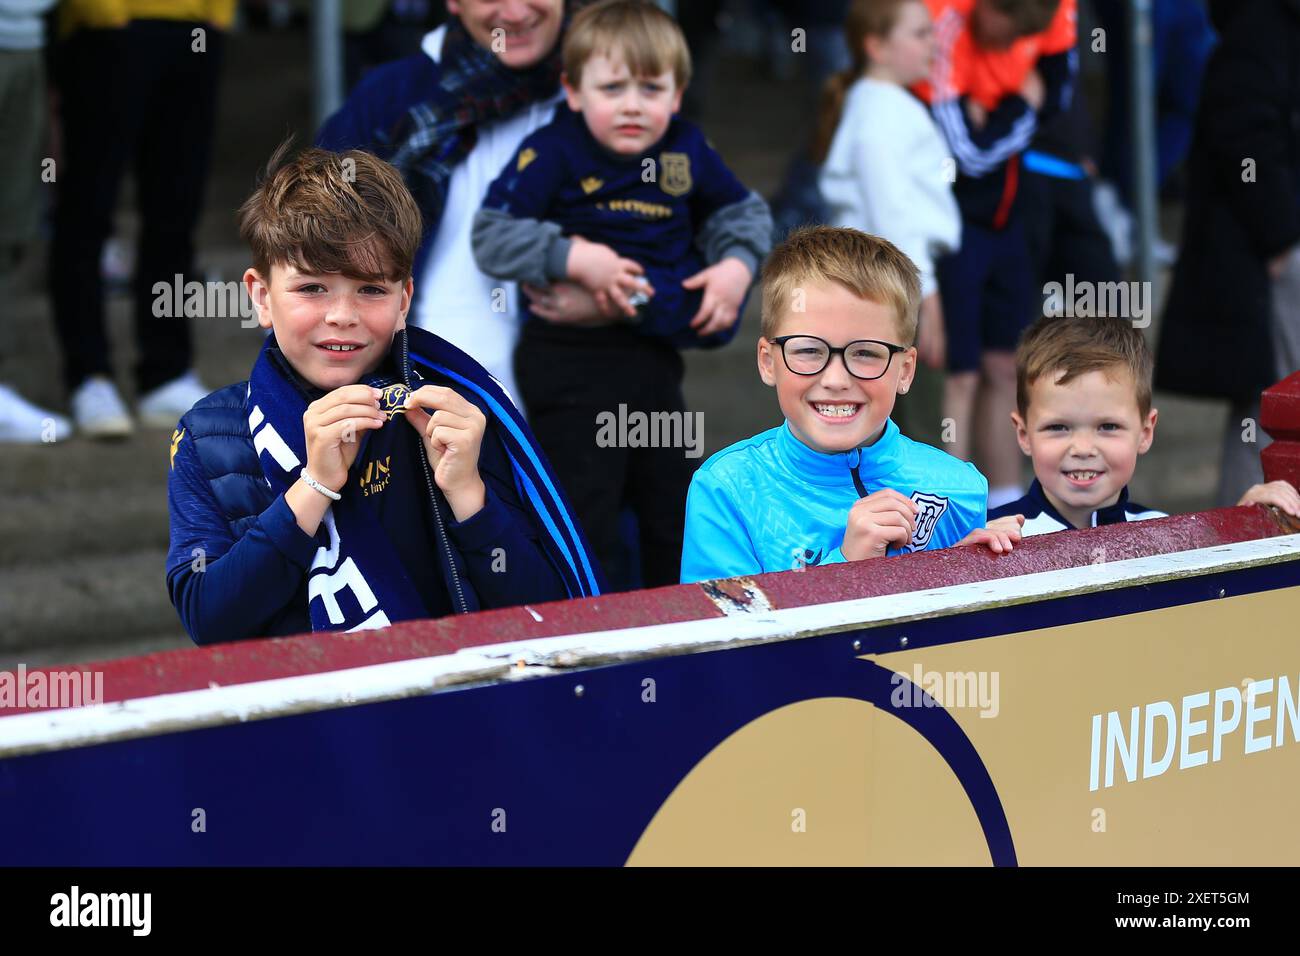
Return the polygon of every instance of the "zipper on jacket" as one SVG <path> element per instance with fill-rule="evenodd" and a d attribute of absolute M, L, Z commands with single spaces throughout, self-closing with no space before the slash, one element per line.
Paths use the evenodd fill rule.
<path fill-rule="evenodd" d="M 848 463 L 851 476 L 856 490 L 860 498 L 868 497 L 868 492 L 863 482 L 859 472 L 861 454 L 859 449 L 853 449 L 848 454 Z"/>
<path fill-rule="evenodd" d="M 459 574 L 449 542 L 449 538 L 437 499 L 437 493 L 422 436 L 418 434 L 417 442 L 424 475 L 433 510 L 437 534 L 447 561 L 453 585 L 452 599 L 457 613 L 468 613 L 469 609 L 465 599 Z M 404 330 L 402 336 L 402 360 L 400 372 L 404 384 L 413 392 L 410 371 L 408 338 Z"/>

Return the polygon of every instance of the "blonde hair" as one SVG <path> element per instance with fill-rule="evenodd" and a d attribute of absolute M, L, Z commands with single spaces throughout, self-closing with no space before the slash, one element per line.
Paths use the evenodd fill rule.
<path fill-rule="evenodd" d="M 864 47 L 867 37 L 887 37 L 897 24 L 900 10 L 905 4 L 924 0 L 853 0 L 849 7 L 843 28 L 851 59 L 850 67 L 831 76 L 826 82 L 821 93 L 816 126 L 810 151 L 811 158 L 819 164 L 825 160 L 842 116 L 844 103 L 849 88 L 866 70 L 868 62 Z"/>
<path fill-rule="evenodd" d="M 685 89 L 691 77 L 692 63 L 685 37 L 675 20 L 656 5 L 645 0 L 605 0 L 584 8 L 575 14 L 566 32 L 562 49 L 563 70 L 570 84 L 580 85 L 583 68 L 593 55 L 620 52 L 633 77 L 657 76 L 671 70 L 679 89 Z"/>
<path fill-rule="evenodd" d="M 1063 385 L 1091 371 L 1109 371 L 1118 367 L 1129 371 L 1136 388 L 1135 396 L 1140 414 L 1145 418 L 1152 405 L 1153 359 L 1143 334 L 1127 320 L 1115 317 L 1049 317 L 1040 318 L 1024 332 L 1016 353 L 1017 407 L 1022 418 L 1028 415 L 1030 387 L 1043 375 L 1054 374 L 1053 384 Z"/>
<path fill-rule="evenodd" d="M 887 306 L 894 312 L 902 346 L 912 346 L 916 335 L 921 294 L 918 269 L 907 256 L 887 240 L 850 228 L 817 225 L 796 229 L 770 253 L 763 266 L 761 276 L 762 298 L 761 335 L 771 340 L 788 309 L 795 290 L 807 282 L 835 282 L 861 298 Z"/>
<path fill-rule="evenodd" d="M 281 144 L 269 160 L 257 186 L 239 210 L 239 233 L 252 252 L 254 268 L 268 279 L 271 265 L 288 265 L 303 273 L 340 273 L 366 281 L 404 281 L 410 277 L 422 230 L 421 213 L 397 169 L 372 154 L 353 149 L 342 154 L 311 147 L 290 158 L 292 137 Z"/>

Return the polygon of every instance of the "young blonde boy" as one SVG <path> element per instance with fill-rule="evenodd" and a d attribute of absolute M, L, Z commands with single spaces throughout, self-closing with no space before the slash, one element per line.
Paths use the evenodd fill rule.
<path fill-rule="evenodd" d="M 692 69 L 683 33 L 672 18 L 648 0 L 607 0 L 579 10 L 566 32 L 563 53 L 566 105 L 558 106 L 554 120 L 528 137 L 489 189 L 474 224 L 473 250 L 484 273 L 523 284 L 530 297 L 516 352 L 515 371 L 523 407 L 576 505 L 614 589 L 671 584 L 678 579 L 685 497 L 696 462 L 680 447 L 621 447 L 597 442 L 596 421 L 625 407 L 636 415 L 686 417 L 681 348 L 722 346 L 734 336 L 746 293 L 771 241 L 771 219 L 763 199 L 740 183 L 697 127 L 676 115 Z M 564 323 L 554 310 L 560 289 L 576 285 L 604 311 L 597 327 Z M 639 527 L 640 561 L 629 562 L 619 528 L 623 510 L 634 512 Z"/>
<path fill-rule="evenodd" d="M 1025 333 L 1017 351 L 1017 410 L 1011 414 L 1021 451 L 1032 459 L 1035 479 L 1026 496 L 989 511 L 990 524 L 1001 526 L 1005 521 L 1023 520 L 1023 536 L 1162 517 L 1166 514 L 1131 501 L 1128 488 L 1139 459 L 1153 444 L 1158 412 L 1152 405 L 1152 358 L 1143 335 L 1129 321 L 1112 317 L 1039 318 Z M 1300 495 L 1288 482 L 1280 481 L 1252 486 L 1237 504 L 1266 503 L 1300 518 Z"/>
<path fill-rule="evenodd" d="M 362 630 L 398 621 L 597 592 L 595 571 L 556 483 L 522 419 L 498 384 L 473 359 L 432 334 L 405 325 L 414 290 L 410 267 L 420 236 L 420 213 L 396 169 L 369 154 L 309 149 L 290 161 L 285 146 L 271 160 L 266 177 L 241 209 L 241 231 L 254 259 L 243 280 L 267 335 L 249 379 L 216 391 L 190 408 L 172 436 L 168 490 L 172 537 L 166 566 L 169 593 L 189 634 L 199 644 L 315 630 Z"/>
<path fill-rule="evenodd" d="M 973 543 L 986 543 L 996 552 L 1010 550 L 1020 537 L 1013 527 L 1000 532 L 983 528 L 988 483 L 973 465 L 903 436 L 890 418 L 896 399 L 910 389 L 918 357 L 914 344 L 921 293 L 917 267 L 890 242 L 852 229 L 820 226 L 795 230 L 769 257 L 762 270 L 763 324 L 757 350 L 759 376 L 775 390 L 785 423 L 716 453 L 697 470 L 689 491 L 681 576 L 683 582 L 805 567 Z"/>

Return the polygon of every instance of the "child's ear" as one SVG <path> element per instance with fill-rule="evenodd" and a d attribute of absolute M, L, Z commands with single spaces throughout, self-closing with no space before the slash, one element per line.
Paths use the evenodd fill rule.
<path fill-rule="evenodd" d="M 1157 409 L 1151 408 L 1141 428 L 1141 435 L 1138 447 L 1138 454 L 1144 454 L 1148 451 L 1152 444 L 1154 439 L 1154 430 L 1156 425 L 1158 414 Z"/>
<path fill-rule="evenodd" d="M 909 391 L 915 375 L 918 351 L 914 346 L 899 355 L 902 365 L 898 383 L 897 391 L 900 395 L 905 394 Z"/>
<path fill-rule="evenodd" d="M 399 320 L 397 324 L 396 329 L 400 330 L 406 327 L 406 319 L 413 300 L 413 277 L 408 277 L 402 289 L 402 298 L 400 308 Z"/>
<path fill-rule="evenodd" d="M 776 348 L 764 337 L 760 337 L 757 346 L 757 363 L 761 380 L 768 386 L 775 386 L 774 352 Z"/>
<path fill-rule="evenodd" d="M 864 37 L 863 42 L 863 52 L 866 56 L 867 62 L 879 62 L 885 41 L 883 37 L 869 34 Z"/>
<path fill-rule="evenodd" d="M 272 328 L 271 314 L 269 300 L 269 276 L 264 278 L 256 269 L 249 267 L 244 273 L 243 280 L 248 296 L 256 309 L 258 324 L 264 329 Z"/>
<path fill-rule="evenodd" d="M 571 83 L 567 73 L 561 73 L 561 84 L 565 93 L 567 103 L 570 109 L 576 112 L 580 110 L 580 102 L 577 88 Z"/>
<path fill-rule="evenodd" d="M 1023 453 L 1027 456 L 1032 456 L 1032 450 L 1029 439 L 1027 424 L 1018 411 L 1011 411 L 1011 419 L 1016 431 L 1017 442 Z"/>
<path fill-rule="evenodd" d="M 671 114 L 676 114 L 680 111 L 683 97 L 685 91 L 685 87 L 678 87 L 675 91 L 671 109 Z"/>

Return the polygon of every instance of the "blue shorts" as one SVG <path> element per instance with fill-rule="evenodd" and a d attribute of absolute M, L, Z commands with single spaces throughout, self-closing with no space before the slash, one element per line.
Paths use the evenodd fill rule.
<path fill-rule="evenodd" d="M 947 367 L 950 372 L 978 371 L 984 351 L 1015 351 L 1022 330 L 1030 323 L 1034 309 L 1034 271 L 1020 218 L 1014 215 L 1005 228 L 999 231 L 963 221 L 961 245 L 957 252 L 938 261 L 937 274 L 945 321 L 947 345 Z"/>

